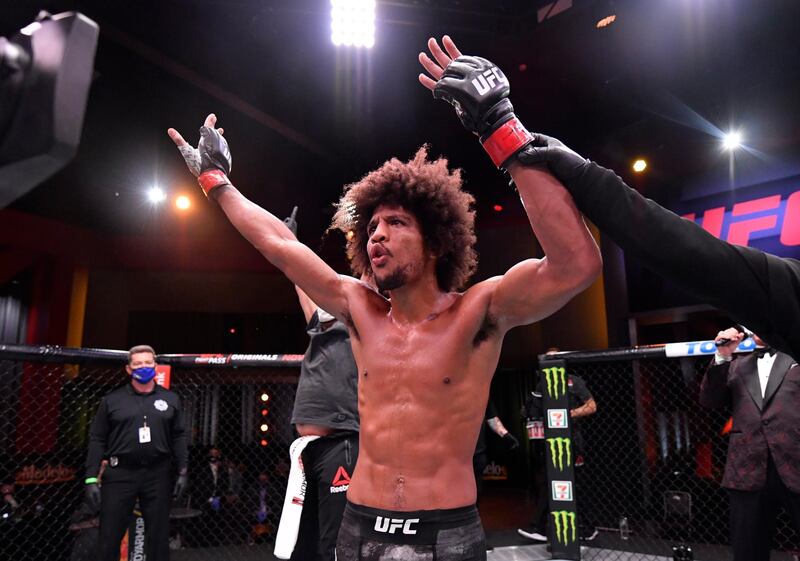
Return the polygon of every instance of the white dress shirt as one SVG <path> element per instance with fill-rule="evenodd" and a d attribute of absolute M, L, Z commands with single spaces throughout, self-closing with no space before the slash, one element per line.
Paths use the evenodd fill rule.
<path fill-rule="evenodd" d="M 778 353 L 774 352 L 772 354 L 766 353 L 761 357 L 757 359 L 757 367 L 762 397 L 764 397 L 769 378 L 769 375 Z M 715 354 L 715 364 L 717 365 L 731 361 L 733 357 L 726 357 L 717 352 Z"/>
<path fill-rule="evenodd" d="M 770 372 L 777 356 L 776 352 L 771 353 L 773 354 L 765 353 L 763 357 L 757 359 L 757 366 L 762 398 L 764 397 L 769 378 Z"/>

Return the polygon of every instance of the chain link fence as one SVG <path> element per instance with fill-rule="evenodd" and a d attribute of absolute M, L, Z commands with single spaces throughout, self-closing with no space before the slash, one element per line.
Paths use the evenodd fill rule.
<path fill-rule="evenodd" d="M 591 353 L 563 353 L 569 372 L 583 377 L 598 405 L 597 413 L 583 422 L 584 464 L 576 468 L 578 520 L 601 529 L 595 540 L 583 543 L 582 558 L 601 561 L 673 559 L 675 545 L 692 547 L 695 559 L 709 561 L 729 559 L 727 492 L 719 486 L 726 457 L 728 411 L 702 409 L 696 399 L 708 358 L 646 358 L 633 352 L 616 360 L 594 359 Z M 269 559 L 282 505 L 289 468 L 287 449 L 294 437 L 290 419 L 299 367 L 299 356 L 160 356 L 160 362 L 171 364 L 171 389 L 180 395 L 184 405 L 190 449 L 190 492 L 171 511 L 172 560 Z M 97 516 L 83 502 L 83 472 L 90 424 L 102 397 L 127 381 L 124 352 L 0 346 L 0 476 L 3 480 L 0 507 L 0 560 L 96 560 Z M 793 560 L 799 541 L 786 514 L 781 513 L 775 535 L 773 560 Z M 209 451 L 214 446 L 222 456 L 216 490 L 209 489 Z M 624 518 L 630 533 L 619 531 Z M 128 553 L 135 559 L 135 538 Z"/>
<path fill-rule="evenodd" d="M 190 453 L 190 490 L 171 510 L 170 546 L 173 560 L 269 559 L 282 508 L 289 469 L 288 448 L 294 437 L 290 420 L 299 369 L 299 355 L 257 356 L 253 367 L 252 355 L 159 356 L 159 362 L 171 363 L 170 388 L 182 398 Z M 97 560 L 98 512 L 92 512 L 83 499 L 83 475 L 90 425 L 102 397 L 129 380 L 124 370 L 126 353 L 43 347 L 0 346 L 0 473 L 3 497 L 0 503 L 0 560 Z M 132 538 L 126 545 L 130 559 L 141 559 L 134 522 Z M 208 454 L 215 447 L 220 455 L 215 484 Z"/>
<path fill-rule="evenodd" d="M 713 561 L 730 559 L 728 492 L 720 486 L 727 452 L 730 410 L 705 410 L 698 402 L 700 383 L 710 360 L 709 355 L 675 358 L 657 358 L 646 358 L 653 352 L 632 350 L 607 353 L 623 359 L 609 360 L 600 353 L 559 353 L 567 362 L 567 372 L 582 377 L 598 405 L 597 413 L 582 422 L 581 431 L 585 440 L 584 463 L 575 470 L 579 523 L 595 526 L 600 530 L 595 540 L 583 543 L 582 559 L 604 561 L 625 560 L 690 559 Z M 773 560 L 797 561 L 800 542 L 788 515 L 783 510 L 779 516 L 773 543 Z M 693 556 L 682 553 L 690 549 Z"/>

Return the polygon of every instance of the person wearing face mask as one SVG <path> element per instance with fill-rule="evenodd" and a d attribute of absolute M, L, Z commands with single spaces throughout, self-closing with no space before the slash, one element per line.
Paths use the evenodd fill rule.
<path fill-rule="evenodd" d="M 91 425 L 86 465 L 85 493 L 88 505 L 100 508 L 99 561 L 119 560 L 120 543 L 131 520 L 137 498 L 146 524 L 145 553 L 149 561 L 165 561 L 169 559 L 169 512 L 172 495 L 179 496 L 186 490 L 188 479 L 187 473 L 188 451 L 181 402 L 179 396 L 155 383 L 155 350 L 146 344 L 130 348 L 125 369 L 130 377 L 129 383 L 111 392 L 102 399 Z M 177 469 L 178 476 L 175 486 L 171 488 L 173 463 Z M 103 461 L 107 461 L 107 467 L 99 481 L 100 468 Z"/>

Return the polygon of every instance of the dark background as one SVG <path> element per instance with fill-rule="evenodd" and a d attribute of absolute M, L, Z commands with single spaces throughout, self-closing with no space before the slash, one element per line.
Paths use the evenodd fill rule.
<path fill-rule="evenodd" d="M 611 4 L 618 20 L 601 30 L 594 24 L 610 3 L 575 0 L 571 8 L 539 23 L 537 13 L 548 1 L 378 1 L 375 46 L 370 50 L 334 47 L 330 39 L 330 9 L 328 1 L 184 0 L 123 2 L 44 1 L 3 3 L 0 34 L 10 36 L 44 8 L 54 13 L 76 8 L 99 23 L 101 32 L 82 140 L 77 157 L 65 169 L 11 205 L 3 214 L 1 286 L 31 304 L 44 293 L 58 301 L 51 286 L 81 265 L 90 272 L 82 345 L 120 347 L 148 338 L 168 352 L 249 351 L 299 352 L 305 343 L 291 287 L 279 279 L 259 288 L 275 271 L 237 235 L 217 207 L 204 201 L 165 132 L 172 125 L 192 141 L 207 112 L 216 112 L 235 156 L 232 179 L 244 194 L 281 217 L 299 204 L 300 237 L 340 271 L 347 271 L 340 234 L 324 235 L 341 188 L 393 156 L 409 158 L 422 143 L 465 170 L 466 188 L 477 197 L 480 267 L 476 280 L 498 273 L 538 251 L 516 197 L 471 136 L 461 129 L 451 109 L 419 85 L 417 55 L 429 37 L 450 33 L 464 52 L 485 56 L 502 67 L 511 81 L 513 104 L 529 129 L 555 135 L 580 152 L 617 171 L 635 188 L 670 207 L 680 206 L 685 191 L 730 199 L 738 186 L 796 174 L 800 140 L 797 24 L 800 7 L 795 1 L 691 0 L 618 1 Z M 577 315 L 607 314 L 609 344 L 627 344 L 625 319 L 632 313 L 697 304 L 633 263 L 614 258 L 606 243 L 605 312 L 594 304 Z M 547 331 L 524 337 L 528 359 L 548 345 L 592 347 L 591 335 L 569 339 L 567 326 Z M 735 178 L 729 176 L 729 156 L 720 149 L 720 134 L 732 126 L 743 128 L 748 149 L 737 152 Z M 156 183 L 172 196 L 187 192 L 193 201 L 191 212 L 178 213 L 170 203 L 155 207 L 146 201 L 146 190 Z M 60 343 L 61 328 L 36 336 L 29 324 L 27 341 Z M 648 158 L 648 173 L 635 177 L 629 166 L 638 155 Z M 49 285 L 41 280 L 42 259 L 47 261 Z M 50 323 L 69 312 L 50 309 Z"/>

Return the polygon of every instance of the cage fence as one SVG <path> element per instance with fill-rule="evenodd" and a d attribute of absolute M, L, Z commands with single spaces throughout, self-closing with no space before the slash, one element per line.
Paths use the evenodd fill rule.
<path fill-rule="evenodd" d="M 173 559 L 242 559 L 242 552 L 268 552 L 278 525 L 289 469 L 288 447 L 294 437 L 290 421 L 301 357 L 294 355 L 257 356 L 253 367 L 252 355 L 159 356 L 159 363 L 171 363 L 169 388 L 181 397 L 189 446 L 190 490 L 171 505 L 170 544 Z M 90 425 L 102 397 L 128 381 L 124 368 L 125 352 L 40 347 L 0 346 L 0 403 L 5 414 L 0 417 L 0 463 L 3 491 L 0 516 L 0 558 L 26 561 L 45 559 L 95 560 L 99 517 L 84 501 L 83 478 Z M 134 525 L 121 553 L 141 559 Z M 215 447 L 221 459 L 212 469 L 208 454 Z"/>
<path fill-rule="evenodd" d="M 702 409 L 696 399 L 708 357 L 655 358 L 632 350 L 611 358 L 590 353 L 564 353 L 569 373 L 583 377 L 598 406 L 597 413 L 582 423 L 583 463 L 575 469 L 578 523 L 599 528 L 599 535 L 582 549 L 582 559 L 615 561 L 673 559 L 675 547 L 692 547 L 695 560 L 729 559 L 728 510 L 726 491 L 720 487 L 727 446 L 729 411 Z M 171 509 L 170 542 L 173 560 L 241 560 L 269 555 L 280 516 L 289 469 L 288 448 L 295 436 L 290 421 L 298 374 L 299 355 L 265 355 L 249 360 L 237 355 L 184 355 L 158 358 L 171 365 L 170 388 L 182 398 L 190 450 L 190 491 Z M 126 382 L 124 352 L 0 345 L 0 473 L 3 499 L 0 503 L 0 558 L 23 561 L 96 559 L 97 515 L 83 501 L 83 474 L 90 424 L 102 397 Z M 786 513 L 780 513 L 775 534 L 773 560 L 790 561 L 797 557 L 798 537 Z M 208 458 L 212 446 L 220 452 L 221 460 L 214 483 Z M 129 542 L 130 559 L 135 559 L 135 535 Z"/>
<path fill-rule="evenodd" d="M 583 543 L 581 558 L 600 561 L 646 561 L 663 559 L 730 560 L 729 512 L 727 491 L 720 486 L 725 465 L 731 421 L 730 409 L 707 409 L 700 406 L 698 399 L 701 381 L 713 355 L 713 345 L 700 351 L 700 345 L 677 343 L 693 351 L 693 356 L 665 357 L 664 348 L 628 349 L 607 352 L 563 353 L 569 374 L 582 377 L 597 403 L 597 413 L 581 423 L 583 465 L 576 465 L 575 474 L 578 524 L 600 530 L 595 540 Z M 772 560 L 796 561 L 800 556 L 798 536 L 787 513 L 781 509 L 773 539 Z"/>

